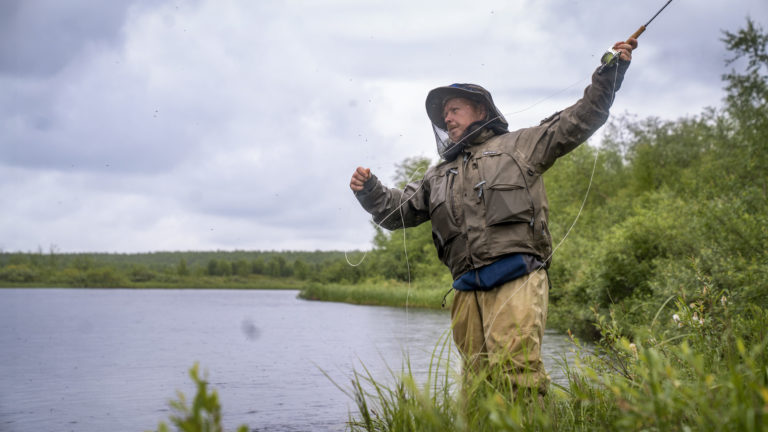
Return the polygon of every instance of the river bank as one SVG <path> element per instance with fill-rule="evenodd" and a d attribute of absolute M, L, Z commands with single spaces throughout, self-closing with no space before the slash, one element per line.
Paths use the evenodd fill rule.
<path fill-rule="evenodd" d="M 299 290 L 307 283 L 295 278 L 274 277 L 259 275 L 250 275 L 248 276 L 173 276 L 153 279 L 145 281 L 133 281 L 123 278 L 106 280 L 98 278 L 59 279 L 55 278 L 24 282 L 18 282 L 0 281 L 0 289 L 15 288 L 82 288 L 127 289 L 240 289 L 263 290 Z"/>
<path fill-rule="evenodd" d="M 449 284 L 445 284 L 434 282 L 409 283 L 383 280 L 381 281 L 369 281 L 352 284 L 329 284 L 309 283 L 302 287 L 299 293 L 300 298 L 308 300 L 329 301 L 363 305 L 441 309 L 445 298 L 445 304 L 448 308 L 452 300 L 452 291 Z"/>

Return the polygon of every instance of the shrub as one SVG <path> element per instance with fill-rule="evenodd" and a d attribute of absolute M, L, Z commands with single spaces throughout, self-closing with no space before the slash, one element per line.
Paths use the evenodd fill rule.
<path fill-rule="evenodd" d="M 0 280 L 11 282 L 19 283 L 32 282 L 38 280 L 38 273 L 25 264 L 11 264 L 0 269 Z"/>
<path fill-rule="evenodd" d="M 189 371 L 190 377 L 197 387 L 197 393 L 189 406 L 185 396 L 182 392 L 177 392 L 177 399 L 171 401 L 169 405 L 174 413 L 169 418 L 178 431 L 189 432 L 223 432 L 221 407 L 216 390 L 209 390 L 207 381 L 200 377 L 197 362 Z M 166 423 L 160 421 L 157 432 L 166 432 L 170 430 Z M 242 425 L 237 428 L 237 432 L 248 432 L 248 426 Z"/>

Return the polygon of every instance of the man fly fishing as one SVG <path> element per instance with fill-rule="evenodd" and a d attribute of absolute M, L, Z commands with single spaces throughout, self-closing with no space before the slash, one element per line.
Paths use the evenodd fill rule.
<path fill-rule="evenodd" d="M 441 161 L 427 171 L 422 179 L 409 184 L 402 190 L 386 188 L 368 168 L 358 167 L 351 176 L 350 187 L 362 206 L 379 225 L 390 230 L 418 225 L 431 219 L 433 239 L 439 258 L 451 271 L 455 293 L 451 310 L 453 337 L 463 357 L 466 372 L 502 371 L 513 389 L 531 394 L 545 394 L 550 380 L 541 361 L 541 344 L 547 316 L 549 281 L 547 270 L 551 262 L 552 242 L 548 227 L 548 204 L 542 176 L 558 158 L 572 151 L 606 122 L 615 93 L 620 87 L 637 43 L 634 35 L 626 41 L 613 44 L 614 55 L 595 72 L 582 98 L 573 105 L 543 120 L 538 126 L 510 131 L 508 123 L 486 89 L 476 84 L 454 84 L 433 89 L 426 97 L 426 112 L 432 124 Z"/>

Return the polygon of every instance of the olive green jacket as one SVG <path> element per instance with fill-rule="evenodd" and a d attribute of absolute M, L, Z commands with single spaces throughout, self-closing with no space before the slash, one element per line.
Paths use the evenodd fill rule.
<path fill-rule="evenodd" d="M 431 167 L 421 180 L 409 184 L 402 190 L 386 188 L 374 175 L 355 195 L 365 210 L 372 214 L 375 222 L 390 230 L 418 225 L 428 220 L 432 221 L 433 240 L 440 260 L 449 267 L 454 280 L 467 271 L 490 264 L 502 256 L 515 253 L 530 254 L 549 264 L 552 251 L 551 237 L 547 226 L 549 209 L 542 174 L 554 164 L 555 160 L 571 151 L 593 134 L 607 120 L 615 92 L 619 89 L 629 62 L 622 62 L 592 76 L 592 84 L 586 88 L 583 98 L 570 107 L 547 118 L 537 126 L 497 135 L 486 129 L 454 160 Z"/>

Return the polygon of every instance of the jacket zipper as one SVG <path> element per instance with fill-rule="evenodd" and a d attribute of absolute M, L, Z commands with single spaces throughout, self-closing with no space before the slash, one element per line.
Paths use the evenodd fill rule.
<path fill-rule="evenodd" d="M 467 260 L 470 267 L 474 269 L 473 256 L 470 246 L 469 237 L 468 231 L 464 230 L 462 235 L 466 236 L 466 240 L 465 245 L 466 249 L 465 254 Z M 470 152 L 465 151 L 462 164 L 460 165 L 461 171 L 465 173 L 467 165 L 471 156 Z M 464 226 L 466 226 L 466 215 L 463 215 L 464 222 Z M 462 174 L 462 185 L 464 181 L 464 174 Z"/>
<path fill-rule="evenodd" d="M 458 171 L 456 168 L 452 168 L 448 171 L 450 175 L 453 174 L 450 178 L 448 186 L 448 194 L 450 210 L 450 214 L 454 225 L 458 226 L 456 222 L 456 215 L 457 213 L 456 202 L 454 194 L 454 187 L 456 176 L 458 175 Z"/>

